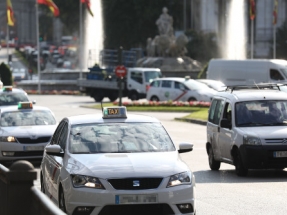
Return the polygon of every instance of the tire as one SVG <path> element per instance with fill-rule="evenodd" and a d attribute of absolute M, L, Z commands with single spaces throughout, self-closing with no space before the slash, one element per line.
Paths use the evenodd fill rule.
<path fill-rule="evenodd" d="M 60 185 L 59 200 L 59 207 L 63 212 L 67 212 L 66 211 L 65 199 L 63 189 Z"/>
<path fill-rule="evenodd" d="M 188 100 L 188 102 L 195 101 L 197 101 L 197 99 L 193 97 L 190 97 Z"/>
<path fill-rule="evenodd" d="M 92 96 L 96 102 L 101 102 L 103 100 L 104 96 L 103 97 L 102 92 L 96 92 L 94 91 L 92 95 Z"/>
<path fill-rule="evenodd" d="M 108 97 L 111 102 L 115 102 L 113 101 L 117 100 L 118 96 L 114 95 L 112 95 L 108 96 Z"/>
<path fill-rule="evenodd" d="M 45 188 L 43 180 L 43 176 L 41 172 L 40 183 L 42 193 L 44 193 L 45 195 L 46 191 L 45 193 Z"/>
<path fill-rule="evenodd" d="M 219 170 L 221 163 L 222 162 L 217 161 L 214 159 L 214 155 L 213 150 L 211 146 L 209 146 L 208 151 L 208 157 L 209 165 L 211 170 Z"/>
<path fill-rule="evenodd" d="M 241 156 L 239 151 L 237 150 L 235 154 L 234 160 L 235 168 L 237 176 L 245 176 L 248 174 L 248 170 L 245 166 L 244 168 L 244 164 L 243 164 Z"/>
<path fill-rule="evenodd" d="M 139 96 L 137 92 L 136 91 L 132 91 L 130 94 L 129 98 L 133 101 L 135 101 L 139 99 Z"/>
<path fill-rule="evenodd" d="M 150 101 L 159 102 L 159 98 L 156 96 L 152 96 L 150 100 Z"/>

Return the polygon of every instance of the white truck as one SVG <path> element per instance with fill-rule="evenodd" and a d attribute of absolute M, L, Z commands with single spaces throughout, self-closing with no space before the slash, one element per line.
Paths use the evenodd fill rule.
<path fill-rule="evenodd" d="M 209 63 L 207 71 L 207 79 L 219 80 L 223 82 L 226 86 L 241 85 L 245 85 L 263 83 L 274 83 L 287 82 L 287 60 L 271 59 L 253 59 L 239 60 L 217 59 L 212 59 Z"/>
<path fill-rule="evenodd" d="M 119 79 L 115 75 L 114 70 L 109 73 L 105 69 L 101 69 L 94 72 L 91 68 L 89 73 L 87 74 L 87 78 L 78 79 L 77 83 L 81 90 L 87 94 L 91 97 L 95 99 L 96 102 L 101 102 L 104 97 L 108 97 L 111 101 L 115 101 L 119 96 Z M 122 97 L 127 97 L 132 100 L 137 100 L 142 98 L 146 98 L 146 92 L 149 85 L 152 80 L 156 78 L 162 77 L 161 70 L 157 68 L 128 68 L 126 77 L 122 80 Z"/>

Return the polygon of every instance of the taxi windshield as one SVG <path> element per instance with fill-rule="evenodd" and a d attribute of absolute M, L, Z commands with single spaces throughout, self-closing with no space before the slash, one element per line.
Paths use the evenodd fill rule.
<path fill-rule="evenodd" d="M 240 127 L 261 126 L 287 126 L 287 100 L 265 100 L 263 101 L 256 101 L 240 102 L 236 103 L 235 108 L 235 112 L 236 126 Z"/>
<path fill-rule="evenodd" d="M 18 105 L 19 102 L 28 102 L 29 100 L 26 95 L 25 93 L 14 93 L 9 92 L 5 93 L 1 93 L 0 96 L 0 106 L 17 105 Z"/>
<path fill-rule="evenodd" d="M 126 153 L 149 152 L 161 152 L 174 151 L 175 147 L 166 131 L 160 123 L 107 123 L 103 124 L 88 124 L 72 125 L 69 140 L 70 144 L 69 147 L 69 151 L 76 154 L 79 153 L 85 154 L 96 153 Z"/>
<path fill-rule="evenodd" d="M 40 110 L 28 110 L 26 111 L 21 111 L 5 112 L 1 114 L 1 126 L 4 127 L 25 126 L 29 126 L 48 125 L 55 125 L 56 121 L 54 117 L 51 113 L 50 111 Z"/>

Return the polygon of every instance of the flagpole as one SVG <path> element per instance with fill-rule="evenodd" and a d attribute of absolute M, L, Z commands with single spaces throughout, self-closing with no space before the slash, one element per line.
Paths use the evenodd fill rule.
<path fill-rule="evenodd" d="M 9 26 L 7 22 L 6 38 L 6 45 L 7 53 L 7 57 L 8 61 L 7 59 L 8 65 L 10 65 L 9 62 L 10 58 L 9 60 Z"/>
<path fill-rule="evenodd" d="M 253 59 L 253 55 L 254 51 L 253 48 L 254 50 L 253 44 L 254 46 L 254 19 L 252 19 L 251 22 L 251 59 Z"/>
<path fill-rule="evenodd" d="M 39 37 L 39 22 L 38 9 L 38 5 L 37 0 L 36 1 L 36 7 L 35 5 L 36 9 L 36 35 L 37 47 L 38 51 L 37 52 L 37 63 L 38 79 L 38 94 L 41 94 L 41 82 L 40 84 L 41 80 L 40 67 L 40 54 Z"/>
<path fill-rule="evenodd" d="M 82 58 L 83 60 L 82 56 L 83 52 L 82 54 L 83 51 L 82 44 L 83 37 L 82 39 L 83 35 L 82 34 L 83 29 L 82 22 L 82 4 L 81 0 L 79 0 L 80 5 L 79 9 L 80 7 L 80 17 L 79 21 L 80 19 L 79 23 L 80 21 L 79 25 L 80 29 L 79 28 L 80 33 L 79 31 L 80 38 L 79 45 L 79 56 L 78 60 L 79 59 L 80 75 L 80 79 L 82 79 Z"/>

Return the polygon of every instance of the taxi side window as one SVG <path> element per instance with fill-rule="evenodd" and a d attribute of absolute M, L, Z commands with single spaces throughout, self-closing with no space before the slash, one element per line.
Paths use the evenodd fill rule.
<path fill-rule="evenodd" d="M 172 86 L 172 81 L 163 80 L 162 83 L 162 87 L 165 88 L 171 88 Z"/>
<path fill-rule="evenodd" d="M 224 102 L 222 100 L 218 100 L 214 99 L 212 103 L 209 111 L 209 116 L 208 121 L 218 125 L 219 123 L 222 111 Z"/>
<path fill-rule="evenodd" d="M 174 83 L 174 87 L 175 89 L 186 90 L 186 89 L 185 85 L 179 82 L 175 81 Z"/>
<path fill-rule="evenodd" d="M 63 128 L 60 134 L 59 138 L 58 143 L 64 151 L 65 149 L 67 139 L 68 131 L 68 123 L 65 123 L 63 126 Z"/>
<path fill-rule="evenodd" d="M 150 86 L 155 87 L 159 87 L 160 85 L 160 81 L 156 80 L 158 81 L 153 81 L 150 85 Z"/>
<path fill-rule="evenodd" d="M 284 79 L 278 70 L 272 69 L 270 69 L 270 78 L 273 80 L 284 80 Z"/>
<path fill-rule="evenodd" d="M 58 139 L 61 133 L 61 131 L 65 123 L 65 121 L 64 121 L 60 122 L 60 123 L 56 129 L 53 136 L 51 141 L 51 145 L 56 144 L 57 144 Z"/>

